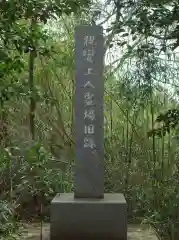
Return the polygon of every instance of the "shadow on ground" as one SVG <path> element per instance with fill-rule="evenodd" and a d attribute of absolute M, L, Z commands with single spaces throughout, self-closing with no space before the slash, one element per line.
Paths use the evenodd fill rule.
<path fill-rule="evenodd" d="M 41 235 L 43 236 L 42 240 L 50 240 L 49 237 L 49 224 L 45 223 L 42 224 L 42 232 L 41 229 L 41 224 L 39 223 L 33 224 L 24 224 L 24 227 L 22 228 L 21 235 L 16 239 L 21 240 L 41 240 Z M 158 240 L 158 239 L 152 229 L 150 228 L 146 225 L 141 225 L 137 224 L 137 225 L 130 224 L 129 226 L 128 224 L 128 240 Z"/>

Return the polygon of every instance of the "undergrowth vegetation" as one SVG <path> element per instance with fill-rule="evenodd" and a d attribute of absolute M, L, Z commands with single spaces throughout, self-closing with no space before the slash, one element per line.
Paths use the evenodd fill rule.
<path fill-rule="evenodd" d="M 64 6 L 52 5 L 46 6 L 50 7 L 50 16 L 45 15 L 47 9 L 42 8 L 41 1 L 35 6 L 36 1 L 27 1 L 22 13 L 22 6 L 16 5 L 20 10 L 13 13 L 13 18 L 9 16 L 7 7 L 14 7 L 13 3 L 19 2 L 14 0 L 0 3 L 1 22 L 0 27 L 0 76 L 1 80 L 0 93 L 0 148 L 0 235 L 6 239 L 15 231 L 20 220 L 49 220 L 49 203 L 57 192 L 73 192 L 74 148 L 74 65 L 74 30 L 76 25 L 90 23 L 100 19 L 99 12 L 107 12 L 107 5 L 95 1 L 95 8 L 101 9 L 95 17 L 91 12 L 94 4 L 88 9 L 89 1 L 78 1 L 78 7 L 71 5 L 74 1 L 69 1 L 66 11 Z M 178 65 L 179 59 L 176 51 L 166 48 L 168 39 L 153 39 L 152 34 L 145 31 L 138 33 L 137 37 L 131 41 L 131 26 L 125 22 L 123 29 L 113 23 L 112 28 L 105 32 L 106 61 L 104 74 L 105 84 L 105 104 L 104 108 L 105 120 L 105 192 L 123 192 L 128 204 L 128 216 L 130 221 L 141 221 L 149 223 L 155 230 L 161 240 L 179 240 L 179 151 L 178 110 Z M 109 25 L 110 11 L 107 16 L 102 16 L 106 21 L 102 22 Z M 35 7 L 38 14 L 30 11 L 31 7 Z M 166 47 L 165 51 L 161 52 L 161 45 Z M 150 26 L 143 24 L 146 31 Z M 119 6 L 111 3 L 116 10 Z M 117 26 L 118 32 L 113 33 Z M 170 27 L 165 24 L 161 27 Z M 114 52 L 118 53 L 114 58 Z"/>

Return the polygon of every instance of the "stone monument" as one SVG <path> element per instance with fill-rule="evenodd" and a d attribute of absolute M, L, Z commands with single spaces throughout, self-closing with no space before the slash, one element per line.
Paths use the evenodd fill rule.
<path fill-rule="evenodd" d="M 123 240 L 127 240 L 127 205 L 123 194 L 104 194 L 104 118 L 103 101 L 104 89 L 103 68 L 104 48 L 103 29 L 99 26 L 80 26 L 76 28 L 75 35 L 76 84 L 75 103 L 75 115 L 76 159 L 75 182 L 75 189 L 74 193 L 60 193 L 52 200 L 51 207 L 51 227 L 50 232 L 51 240 L 57 240 L 80 239 L 84 240 L 91 239 L 107 239 L 111 240 L 116 239 Z"/>

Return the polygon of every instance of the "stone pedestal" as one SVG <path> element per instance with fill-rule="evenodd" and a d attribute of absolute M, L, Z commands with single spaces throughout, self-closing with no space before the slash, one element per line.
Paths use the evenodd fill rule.
<path fill-rule="evenodd" d="M 73 193 L 63 193 L 58 195 L 52 200 L 51 207 L 51 223 L 50 230 L 51 240 L 72 240 L 76 239 L 87 240 L 106 240 L 112 240 L 116 239 L 121 240 L 127 240 L 127 205 L 124 196 L 121 194 L 104 194 L 104 199 L 75 199 Z"/>

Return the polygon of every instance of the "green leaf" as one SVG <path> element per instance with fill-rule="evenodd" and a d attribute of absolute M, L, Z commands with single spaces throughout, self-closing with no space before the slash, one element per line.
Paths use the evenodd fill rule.
<path fill-rule="evenodd" d="M 127 33 L 125 33 L 120 36 L 122 37 L 126 37 L 130 35 Z"/>

